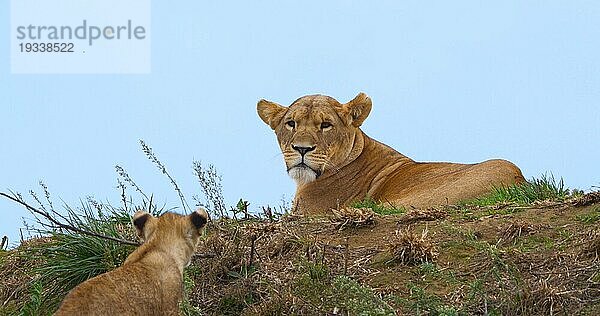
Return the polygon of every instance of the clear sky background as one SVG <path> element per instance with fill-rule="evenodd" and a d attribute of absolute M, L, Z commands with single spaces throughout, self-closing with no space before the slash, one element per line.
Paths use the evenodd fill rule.
<path fill-rule="evenodd" d="M 286 105 L 302 95 L 320 93 L 330 95 L 345 103 L 362 90 L 373 99 L 373 110 L 363 126 L 366 133 L 418 161 L 476 162 L 498 156 L 515 162 L 528 178 L 550 171 L 564 178 L 567 186 L 588 190 L 600 183 L 600 3 L 594 1 L 341 1 L 152 1 L 152 71 L 150 75 L 11 75 L 9 52 L 9 0 L 0 4 L 0 177 L 0 191 L 12 190 L 26 193 L 44 179 L 55 199 L 74 205 L 87 196 L 117 204 L 119 200 L 114 164 L 122 165 L 138 183 L 160 203 L 177 207 L 178 199 L 170 185 L 139 149 L 139 138 L 151 145 L 189 198 L 201 191 L 191 169 L 193 159 L 214 164 L 222 175 L 225 197 L 231 206 L 241 197 L 250 201 L 252 210 L 266 204 L 277 205 L 283 195 L 292 199 L 295 185 L 286 175 L 274 134 L 256 115 L 256 102 L 263 97 Z M 8 235 L 14 246 L 26 211 L 11 202 L 0 200 L 0 235 Z"/>

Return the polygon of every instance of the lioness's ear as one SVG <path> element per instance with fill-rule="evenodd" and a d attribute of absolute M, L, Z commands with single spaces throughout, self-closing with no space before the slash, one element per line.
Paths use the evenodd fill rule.
<path fill-rule="evenodd" d="M 370 113 L 372 106 L 372 102 L 370 98 L 366 94 L 361 92 L 352 100 L 342 106 L 342 107 L 348 118 L 353 126 L 357 127 L 361 126 L 364 121 Z"/>
<path fill-rule="evenodd" d="M 257 103 L 257 111 L 260 118 L 273 129 L 275 129 L 282 119 L 287 109 L 287 108 L 280 105 L 276 103 L 262 99 Z"/>
<path fill-rule="evenodd" d="M 149 225 L 149 221 L 150 222 L 155 219 L 152 215 L 147 212 L 143 211 L 137 211 L 132 218 L 132 222 L 134 226 L 135 226 L 139 236 L 145 239 L 147 236 L 144 232 Z"/>
<path fill-rule="evenodd" d="M 194 212 L 189 215 L 190 220 L 194 227 L 199 230 L 203 228 L 206 224 L 208 219 L 208 215 L 207 213 L 204 209 L 200 208 Z"/>

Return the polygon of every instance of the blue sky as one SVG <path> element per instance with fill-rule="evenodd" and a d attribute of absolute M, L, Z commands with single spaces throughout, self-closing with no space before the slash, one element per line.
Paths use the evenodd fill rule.
<path fill-rule="evenodd" d="M 549 171 L 564 178 L 568 186 L 584 189 L 599 186 L 600 132 L 600 6 L 596 1 L 502 1 L 494 3 L 479 1 L 212 1 L 152 2 L 152 70 L 150 75 L 10 75 L 9 40 L 9 1 L 0 4 L 0 86 L 0 190 L 26 192 L 44 180 L 59 205 L 61 199 L 72 205 L 87 196 L 118 203 L 114 165 L 122 165 L 147 192 L 153 193 L 157 202 L 177 207 L 178 199 L 167 181 L 139 150 L 139 138 L 148 142 L 189 197 L 200 192 L 191 167 L 193 159 L 214 164 L 222 175 L 226 200 L 232 205 L 241 197 L 250 201 L 252 209 L 264 204 L 278 204 L 282 196 L 293 197 L 294 182 L 287 177 L 274 135 L 256 115 L 256 102 L 263 97 L 286 105 L 304 94 L 325 93 L 345 102 L 364 90 L 373 100 L 373 111 L 362 127 L 368 134 L 418 161 L 474 162 L 499 157 L 515 162 L 528 178 Z M 30 217 L 22 208 L 0 199 L 0 234 L 8 235 L 14 246 L 23 217 Z"/>

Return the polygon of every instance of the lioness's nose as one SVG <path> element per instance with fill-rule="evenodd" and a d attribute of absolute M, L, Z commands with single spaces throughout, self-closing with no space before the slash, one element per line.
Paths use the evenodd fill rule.
<path fill-rule="evenodd" d="M 316 146 L 308 147 L 304 147 L 296 146 L 292 145 L 292 148 L 297 151 L 303 156 L 309 152 L 315 150 L 316 148 Z"/>

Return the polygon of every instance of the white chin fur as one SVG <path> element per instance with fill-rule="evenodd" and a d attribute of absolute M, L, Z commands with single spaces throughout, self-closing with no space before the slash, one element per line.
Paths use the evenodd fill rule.
<path fill-rule="evenodd" d="M 308 168 L 304 167 L 297 167 L 290 169 L 288 172 L 289 176 L 296 181 L 297 185 L 302 185 L 313 181 L 317 178 L 317 174 L 312 170 Z"/>

